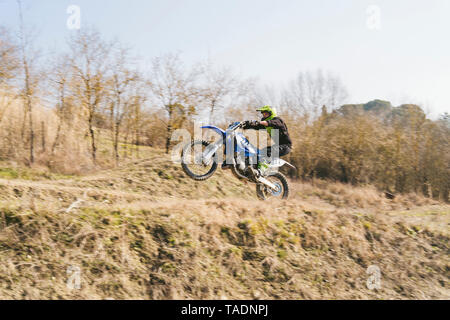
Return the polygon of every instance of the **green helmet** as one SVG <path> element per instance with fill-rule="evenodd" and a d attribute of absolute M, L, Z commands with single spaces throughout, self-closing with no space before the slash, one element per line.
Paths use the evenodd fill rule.
<path fill-rule="evenodd" d="M 272 119 L 277 116 L 276 111 L 276 109 L 271 107 L 272 106 L 266 105 L 262 107 L 257 109 L 256 111 L 263 112 L 267 112 L 271 115 L 268 117 L 263 119 L 263 121 L 271 120 Z"/>

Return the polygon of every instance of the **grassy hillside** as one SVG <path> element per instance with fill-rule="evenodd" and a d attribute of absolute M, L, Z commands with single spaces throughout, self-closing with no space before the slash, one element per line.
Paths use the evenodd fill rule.
<path fill-rule="evenodd" d="M 256 198 L 254 185 L 239 182 L 229 173 L 218 172 L 212 179 L 202 183 L 191 180 L 162 154 L 156 151 L 148 159 L 125 164 L 119 168 L 87 176 L 60 176 L 36 170 L 28 170 L 6 166 L 0 169 L 0 243 L 0 298 L 5 299 L 244 299 L 449 299 L 449 220 L 450 206 L 412 194 L 389 200 L 370 186 L 357 188 L 341 184 L 319 181 L 314 184 L 292 182 L 291 198 L 287 201 L 260 202 Z M 381 289 L 369 290 L 365 284 L 369 276 L 366 272 L 369 265 L 377 265 L 381 271 Z M 71 288 L 66 285 L 75 267 L 80 269 L 81 288 Z"/>

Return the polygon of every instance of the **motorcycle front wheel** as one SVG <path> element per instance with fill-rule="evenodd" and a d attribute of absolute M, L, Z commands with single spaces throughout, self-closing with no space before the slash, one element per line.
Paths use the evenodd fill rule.
<path fill-rule="evenodd" d="M 289 195 L 289 187 L 288 182 L 285 176 L 278 172 L 274 172 L 266 175 L 265 178 L 274 184 L 278 188 L 274 190 L 268 187 L 263 184 L 256 184 L 256 191 L 257 195 L 260 200 L 266 200 L 272 198 L 287 199 Z"/>
<path fill-rule="evenodd" d="M 191 178 L 197 181 L 203 181 L 209 178 L 214 174 L 217 169 L 217 163 L 215 160 L 215 154 L 213 155 L 211 160 L 209 164 L 204 164 L 202 160 L 202 155 L 205 150 L 210 144 L 209 142 L 205 141 L 193 141 L 185 146 L 182 151 L 181 158 L 181 163 L 183 171 Z M 195 151 L 199 151 L 196 154 Z"/>

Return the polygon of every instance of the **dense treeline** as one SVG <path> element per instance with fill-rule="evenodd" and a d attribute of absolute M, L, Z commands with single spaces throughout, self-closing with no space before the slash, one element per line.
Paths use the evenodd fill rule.
<path fill-rule="evenodd" d="M 311 177 L 321 177 L 354 184 L 374 184 L 383 190 L 391 192 L 416 192 L 448 201 L 450 186 L 450 118 L 446 113 L 437 121 L 428 120 L 419 106 L 408 104 L 393 108 L 389 102 L 376 100 L 363 105 L 344 105 L 328 113 L 325 108 L 319 118 L 298 128 L 295 150 L 291 155 L 291 160 L 300 170 L 299 175 L 304 178 Z"/>
<path fill-rule="evenodd" d="M 290 175 L 307 179 L 319 177 L 357 184 L 370 183 L 390 192 L 418 192 L 448 201 L 450 186 L 450 121 L 447 113 L 436 121 L 429 120 L 418 105 L 391 106 L 388 102 L 376 100 L 363 105 L 344 104 L 348 99 L 348 93 L 338 77 L 321 71 L 300 73 L 283 91 L 260 85 L 256 79 L 243 79 L 230 68 L 219 68 L 209 61 L 186 66 L 178 53 L 154 58 L 147 64 L 133 56 L 131 51 L 116 42 L 105 41 L 97 31 L 85 28 L 68 39 L 68 50 L 44 59 L 34 47 L 31 38 L 23 27 L 15 38 L 7 29 L 0 28 L 0 160 L 12 160 L 29 165 L 40 164 L 61 172 L 79 172 L 100 166 L 118 164 L 123 158 L 140 157 L 138 146 L 145 145 L 170 150 L 172 133 L 179 128 L 191 128 L 194 120 L 208 121 L 222 126 L 234 120 L 255 119 L 254 107 L 266 104 L 274 105 L 288 122 L 294 145 L 294 151 L 287 157 L 300 169 Z"/>

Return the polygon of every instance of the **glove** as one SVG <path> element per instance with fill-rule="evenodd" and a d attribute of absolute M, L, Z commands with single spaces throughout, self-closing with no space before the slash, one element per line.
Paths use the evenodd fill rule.
<path fill-rule="evenodd" d="M 259 125 L 259 121 L 251 121 L 247 120 L 246 122 L 245 120 L 243 127 L 245 128 L 258 126 Z"/>

